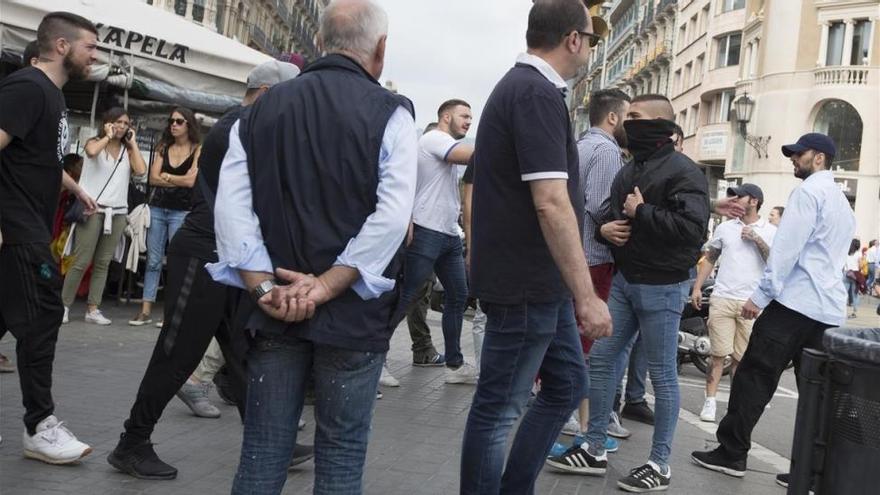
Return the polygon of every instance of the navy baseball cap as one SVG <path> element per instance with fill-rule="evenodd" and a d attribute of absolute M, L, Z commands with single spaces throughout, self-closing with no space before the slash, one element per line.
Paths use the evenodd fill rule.
<path fill-rule="evenodd" d="M 789 157 L 797 153 L 802 153 L 810 149 L 824 153 L 830 157 L 836 156 L 836 146 L 833 140 L 826 135 L 819 133 L 808 133 L 801 136 L 796 143 L 782 146 L 782 152 L 784 156 Z"/>
<path fill-rule="evenodd" d="M 754 184 L 749 183 L 745 183 L 735 187 L 729 187 L 727 190 L 727 197 L 743 197 L 748 196 L 756 199 L 763 204 L 764 198 L 763 193 L 760 187 Z"/>

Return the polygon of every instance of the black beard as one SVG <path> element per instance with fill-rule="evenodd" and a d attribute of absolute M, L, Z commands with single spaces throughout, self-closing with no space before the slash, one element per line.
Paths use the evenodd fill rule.
<path fill-rule="evenodd" d="M 63 66 L 67 73 L 70 80 L 85 80 L 88 76 L 91 68 L 87 65 L 77 65 L 71 56 L 72 52 L 63 58 Z"/>
<path fill-rule="evenodd" d="M 613 137 L 617 143 L 620 148 L 627 148 L 628 141 L 625 129 L 622 124 L 615 127 L 613 133 Z"/>
<path fill-rule="evenodd" d="M 799 168 L 801 167 L 796 167 L 794 174 L 796 178 L 798 178 L 804 180 L 808 178 L 811 174 L 812 173 L 810 170 Z"/>

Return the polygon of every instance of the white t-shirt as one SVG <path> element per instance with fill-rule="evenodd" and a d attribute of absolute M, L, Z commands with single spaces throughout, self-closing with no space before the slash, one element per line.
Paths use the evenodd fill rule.
<path fill-rule="evenodd" d="M 128 208 L 128 188 L 131 170 L 128 152 L 124 147 L 120 151 L 123 155 L 117 168 L 116 164 L 119 156 L 115 158 L 105 149 L 100 152 L 93 159 L 85 155 L 81 176 L 79 183 L 82 188 L 103 207 Z M 106 188 L 100 193 L 106 182 Z"/>
<path fill-rule="evenodd" d="M 722 223 L 716 227 L 713 237 L 706 246 L 711 248 L 720 249 L 719 268 L 713 293 L 714 296 L 742 301 L 748 300 L 755 290 L 762 276 L 766 264 L 762 257 L 756 243 L 741 239 L 742 230 L 745 225 L 740 219 L 734 219 Z M 765 219 L 761 218 L 750 226 L 767 245 L 771 247 L 777 228 Z"/>
<path fill-rule="evenodd" d="M 878 261 L 878 247 L 876 244 L 875 246 L 868 249 L 866 254 L 868 263 L 877 263 Z"/>
<path fill-rule="evenodd" d="M 848 255 L 846 261 L 846 270 L 851 271 L 860 272 L 860 260 L 861 256 L 860 251 L 857 251 L 851 255 Z"/>
<path fill-rule="evenodd" d="M 432 130 L 422 136 L 419 141 L 417 185 L 413 213 L 413 222 L 422 227 L 450 235 L 459 236 L 458 220 L 460 210 L 459 167 L 446 161 L 448 154 L 458 143 L 451 135 L 439 130 Z"/>

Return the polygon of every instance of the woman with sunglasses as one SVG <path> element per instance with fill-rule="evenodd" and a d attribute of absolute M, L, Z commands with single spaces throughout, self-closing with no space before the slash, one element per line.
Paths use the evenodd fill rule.
<path fill-rule="evenodd" d="M 146 173 L 146 165 L 137 144 L 129 114 L 118 106 L 104 112 L 100 134 L 86 142 L 84 150 L 86 155 L 82 163 L 82 169 L 79 184 L 98 204 L 98 212 L 77 223 L 73 231 L 73 263 L 65 277 L 62 292 L 62 299 L 64 306 L 63 323 L 69 322 L 69 308 L 74 303 L 77 290 L 89 265 L 93 266 L 87 303 L 86 322 L 101 325 L 108 325 L 112 323 L 99 310 L 107 278 L 109 264 L 127 224 L 128 202 L 128 187 L 131 174 L 142 175 Z"/>
<path fill-rule="evenodd" d="M 147 261 L 144 282 L 142 309 L 136 317 L 129 321 L 129 325 L 138 326 L 150 323 L 152 306 L 156 299 L 160 274 L 167 243 L 174 235 L 183 222 L 186 215 L 190 209 L 191 195 L 198 171 L 197 164 L 200 151 L 200 131 L 192 110 L 178 106 L 172 112 L 158 147 L 156 157 L 150 169 L 149 180 L 151 190 L 148 202 L 150 209 L 150 226 L 147 233 Z"/>

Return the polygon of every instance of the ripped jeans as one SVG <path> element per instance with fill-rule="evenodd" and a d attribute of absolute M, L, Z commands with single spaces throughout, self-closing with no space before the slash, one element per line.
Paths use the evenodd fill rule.
<path fill-rule="evenodd" d="M 315 407 L 316 428 L 315 439 L 315 494 L 356 495 L 362 493 L 362 479 L 373 408 L 385 353 L 359 352 L 288 337 L 266 338 L 259 337 L 248 353 L 248 374 L 247 403 L 240 462 L 233 486 L 232 494 L 279 494 L 284 486 L 298 431 L 297 424 L 302 411 L 306 385 L 310 375 L 314 375 L 316 400 Z"/>

